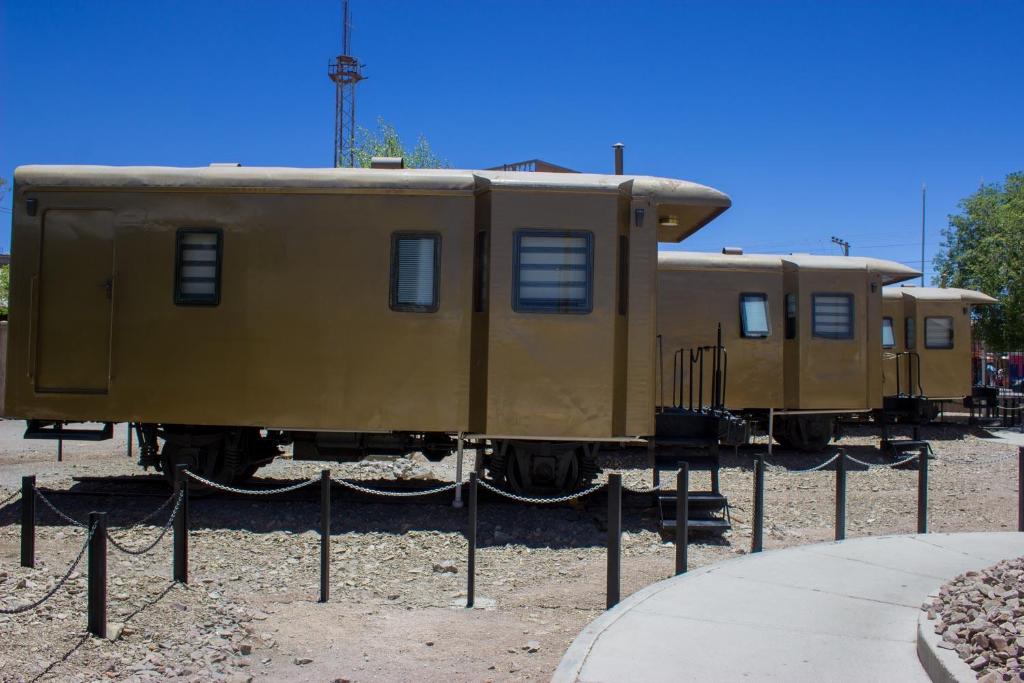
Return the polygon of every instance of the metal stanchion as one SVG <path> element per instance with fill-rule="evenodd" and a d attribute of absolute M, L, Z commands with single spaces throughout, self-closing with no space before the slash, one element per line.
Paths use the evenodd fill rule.
<path fill-rule="evenodd" d="M 765 463 L 763 455 L 759 455 L 754 463 L 754 479 L 753 508 L 751 552 L 761 552 L 763 548 L 763 525 L 764 503 L 764 475 Z"/>
<path fill-rule="evenodd" d="M 464 436 L 463 432 L 459 432 L 457 436 L 456 484 L 455 489 L 455 496 L 452 504 L 454 508 L 459 508 L 463 507 L 462 493 L 463 471 L 464 449 Z"/>
<path fill-rule="evenodd" d="M 467 535 L 468 545 L 467 578 L 467 608 L 473 608 L 475 599 L 475 567 L 477 536 L 478 476 L 478 472 L 474 471 L 469 473 L 469 509 Z"/>
<path fill-rule="evenodd" d="M 34 569 L 35 531 L 35 523 L 36 519 L 35 506 L 36 501 L 35 488 L 36 479 L 34 475 L 22 477 L 21 506 L 21 566 Z"/>
<path fill-rule="evenodd" d="M 324 468 L 321 472 L 321 504 L 320 527 L 321 538 L 320 551 L 320 602 L 325 603 L 329 601 L 330 539 L 331 495 L 331 483 L 330 470 Z"/>
<path fill-rule="evenodd" d="M 922 534 L 927 533 L 927 498 L 928 476 L 928 449 L 926 445 L 919 450 L 918 467 L 918 506 L 917 533 Z"/>
<path fill-rule="evenodd" d="M 127 451 L 126 455 L 130 460 L 133 454 L 133 435 L 132 433 L 133 423 L 128 421 L 127 426 Z"/>
<path fill-rule="evenodd" d="M 677 477 L 676 522 L 676 538 L 675 571 L 676 575 L 684 573 L 688 570 L 688 532 L 689 500 L 688 496 L 689 482 L 689 464 L 682 461 Z"/>
<path fill-rule="evenodd" d="M 1024 447 L 1020 447 L 1018 453 L 1018 531 L 1024 532 Z"/>
<path fill-rule="evenodd" d="M 188 507 L 189 499 L 187 474 L 187 465 L 176 465 L 175 470 L 175 493 L 182 496 L 177 516 L 174 521 L 173 558 L 173 581 L 188 584 Z"/>
<path fill-rule="evenodd" d="M 54 426 L 54 430 L 58 433 L 57 448 L 57 461 L 62 463 L 63 455 L 63 440 L 59 436 L 63 428 L 63 424 L 60 422 L 56 422 Z"/>
<path fill-rule="evenodd" d="M 835 540 L 838 541 L 844 540 L 846 536 L 846 489 L 847 477 L 846 458 L 845 451 L 840 449 L 839 456 L 836 462 L 836 493 L 835 508 L 836 512 L 835 525 Z"/>
<path fill-rule="evenodd" d="M 89 516 L 89 528 L 92 534 L 88 548 L 88 596 L 87 601 L 88 623 L 88 632 L 95 636 L 102 638 L 106 638 L 107 616 L 107 565 L 106 561 L 107 537 L 107 528 L 106 513 L 98 512 L 91 512 Z"/>
<path fill-rule="evenodd" d="M 611 473 L 608 480 L 608 538 L 606 607 L 611 608 L 620 602 L 621 580 L 621 544 L 622 522 L 621 516 L 622 510 L 622 477 L 620 473 Z"/>

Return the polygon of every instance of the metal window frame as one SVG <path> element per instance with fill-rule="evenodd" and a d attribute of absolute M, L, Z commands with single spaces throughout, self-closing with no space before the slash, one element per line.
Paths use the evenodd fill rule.
<path fill-rule="evenodd" d="M 739 295 L 740 319 L 740 334 L 742 338 L 759 339 L 766 339 L 771 336 L 772 330 L 768 297 L 767 293 L 757 292 L 741 292 Z M 746 310 L 744 303 L 747 298 L 758 299 L 763 302 L 767 329 L 766 333 L 749 333 L 747 330 L 747 321 Z"/>
<path fill-rule="evenodd" d="M 904 319 L 904 342 L 905 350 L 913 350 L 916 346 L 916 319 L 912 316 L 906 316 Z"/>
<path fill-rule="evenodd" d="M 593 311 L 594 261 L 594 232 L 587 230 L 578 230 L 523 228 L 513 232 L 513 250 L 514 254 L 513 269 L 512 306 L 514 312 L 521 313 L 565 314 L 587 315 Z M 530 236 L 586 238 L 586 296 L 584 301 L 567 305 L 563 300 L 530 300 L 530 303 L 524 303 L 519 296 L 522 238 Z"/>
<path fill-rule="evenodd" d="M 798 337 L 799 328 L 798 324 L 799 318 L 799 296 L 795 293 L 786 293 L 784 296 L 784 338 L 788 340 L 792 340 Z M 790 301 L 793 301 L 792 314 L 790 316 Z"/>
<path fill-rule="evenodd" d="M 844 340 L 852 340 L 856 338 L 855 323 L 855 297 L 852 293 L 846 292 L 815 292 L 811 294 L 812 336 L 814 338 L 843 341 Z M 846 298 L 849 302 L 849 334 L 840 336 L 828 334 L 820 334 L 817 329 L 817 323 L 816 298 L 820 296 L 839 297 Z"/>
<path fill-rule="evenodd" d="M 896 347 L 894 320 L 892 316 L 883 316 L 882 321 L 882 349 L 892 349 Z M 885 322 L 888 321 L 893 343 L 887 345 L 885 342 Z"/>
<path fill-rule="evenodd" d="M 952 350 L 955 346 L 955 322 L 953 316 L 946 316 L 925 316 L 924 321 L 924 334 L 923 339 L 925 348 L 931 350 Z M 929 344 L 928 339 L 928 322 L 933 319 L 943 319 L 949 321 L 949 340 L 948 345 L 944 345 L 938 346 Z"/>
<path fill-rule="evenodd" d="M 391 258 L 389 296 L 389 306 L 392 311 L 400 312 L 433 313 L 439 311 L 440 301 L 440 264 L 442 240 L 441 234 L 436 231 L 411 231 L 405 230 L 393 232 L 391 236 Z M 433 257 L 434 267 L 432 289 L 432 303 L 428 305 L 402 303 L 398 302 L 399 253 L 398 245 L 400 240 L 410 238 L 418 239 L 429 238 L 434 241 L 434 250 Z"/>
<path fill-rule="evenodd" d="M 175 237 L 175 262 L 173 298 L 176 306 L 205 306 L 209 307 L 218 306 L 221 300 L 221 291 L 224 242 L 224 232 L 222 228 L 193 227 L 183 227 L 177 229 Z M 181 290 L 183 261 L 182 256 L 184 242 L 182 237 L 187 234 L 212 234 L 216 236 L 216 251 L 214 285 L 214 293 L 212 297 L 205 295 L 200 296 L 184 294 Z"/>

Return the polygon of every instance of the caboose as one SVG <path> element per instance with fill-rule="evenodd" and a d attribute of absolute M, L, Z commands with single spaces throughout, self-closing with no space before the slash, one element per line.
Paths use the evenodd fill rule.
<path fill-rule="evenodd" d="M 14 173 L 10 315 L 5 412 L 28 423 L 26 436 L 38 438 L 109 438 L 114 421 L 136 424 L 143 464 L 169 473 L 180 462 L 216 482 L 241 482 L 292 442 L 296 459 L 347 460 L 373 453 L 422 451 L 432 458 L 448 454 L 459 435 L 490 443 L 487 467 L 494 478 L 517 491 L 570 491 L 595 476 L 597 445 L 654 434 L 657 242 L 679 242 L 730 207 L 730 198 L 715 189 L 679 180 L 639 176 L 450 170 L 25 166 Z"/>

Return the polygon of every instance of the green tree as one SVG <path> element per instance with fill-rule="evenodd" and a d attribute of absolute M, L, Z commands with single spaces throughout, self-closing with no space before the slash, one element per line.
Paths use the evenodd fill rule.
<path fill-rule="evenodd" d="M 978 307 L 975 311 L 975 334 L 989 347 L 1002 350 L 1024 348 L 1024 171 L 1007 175 L 1003 183 L 986 184 L 959 203 L 960 213 L 950 216 L 948 226 L 943 232 L 943 243 L 935 261 L 938 285 L 967 288 L 981 291 L 999 299 L 1000 305 Z"/>
<path fill-rule="evenodd" d="M 357 132 L 357 140 L 355 150 L 355 162 L 358 167 L 369 168 L 373 157 L 403 157 L 405 168 L 450 168 L 450 163 L 435 154 L 424 136 L 420 135 L 415 145 L 409 149 L 404 146 L 395 127 L 382 118 L 378 118 L 376 131 L 360 127 Z"/>

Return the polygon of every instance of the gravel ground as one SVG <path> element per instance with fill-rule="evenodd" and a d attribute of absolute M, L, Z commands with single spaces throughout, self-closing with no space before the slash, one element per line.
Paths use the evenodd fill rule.
<path fill-rule="evenodd" d="M 994 566 L 977 571 L 969 571 L 943 586 L 935 600 L 922 606 L 930 619 L 935 621 L 934 632 L 943 636 L 939 646 L 954 650 L 977 674 L 978 680 L 984 683 L 994 683 L 1006 681 L 1024 681 L 1021 659 L 1024 655 L 1024 607 L 1021 602 L 1024 597 L 1024 557 L 1002 561 Z"/>
<path fill-rule="evenodd" d="M 332 508 L 331 601 L 319 604 L 318 503 L 208 498 L 191 501 L 190 585 L 171 584 L 170 534 L 143 557 L 110 552 L 110 621 L 118 638 L 105 641 L 85 637 L 85 568 L 39 610 L 16 616 L 0 616 L 0 632 L 15 634 L 0 641 L 0 680 L 139 680 L 175 677 L 192 680 L 492 680 L 548 679 L 574 636 L 604 609 L 606 510 L 603 498 L 555 507 L 534 507 L 486 500 L 480 504 L 477 609 L 465 611 L 465 511 L 440 503 L 368 503 L 336 495 Z M 925 428 L 937 456 L 930 466 L 930 528 L 936 532 L 1012 529 L 1016 520 L 1016 447 L 958 425 Z M 152 480 L 125 457 L 123 431 L 111 442 L 66 445 L 64 463 L 55 462 L 53 444 L 20 440 L 20 423 L 0 422 L 0 501 L 13 492 L 23 474 L 36 473 L 41 487 L 84 491 L 80 476 L 118 477 L 118 492 L 154 492 Z M 766 549 L 830 540 L 833 534 L 834 474 L 831 469 L 805 474 L 790 473 L 825 459 L 776 451 L 766 477 Z M 19 502 L 0 505 L 0 607 L 17 605 L 43 594 L 67 568 L 84 542 L 84 533 L 40 507 L 36 570 L 19 568 Z M 915 532 L 916 470 L 849 468 L 847 536 Z M 688 556 L 696 568 L 749 550 L 752 488 L 751 457 L 763 444 L 723 455 L 722 488 L 732 504 L 733 531 L 719 541 L 695 540 Z M 634 506 L 624 510 L 623 596 L 672 574 L 675 549 L 658 535 L 656 509 Z M 397 463 L 375 462 L 329 465 L 336 476 L 375 480 L 395 478 L 452 481 L 455 458 L 432 464 L 415 456 Z M 54 503 L 79 520 L 92 509 L 109 510 L 111 527 L 131 524 L 163 503 L 163 497 L 82 496 L 53 496 Z M 645 452 L 603 455 L 603 466 L 623 471 L 627 485 L 649 484 Z M 876 434 L 857 427 L 840 441 L 851 455 L 870 462 L 892 461 L 878 452 Z M 262 478 L 295 481 L 317 474 L 321 465 L 281 459 L 259 473 Z M 114 533 L 135 548 L 155 538 L 167 512 L 148 525 Z M 692 489 L 709 488 L 707 473 L 692 474 Z"/>

